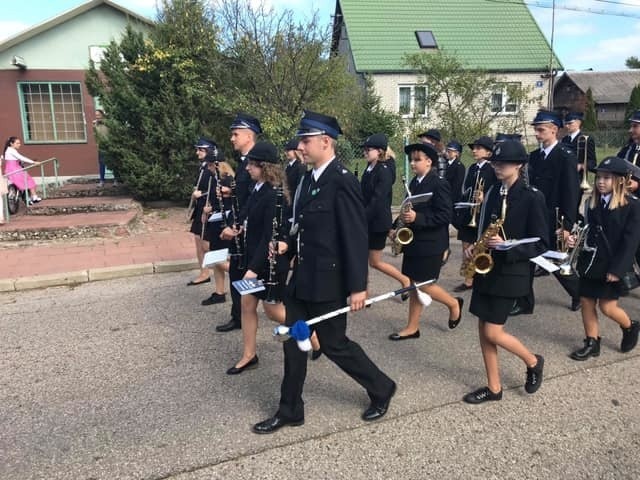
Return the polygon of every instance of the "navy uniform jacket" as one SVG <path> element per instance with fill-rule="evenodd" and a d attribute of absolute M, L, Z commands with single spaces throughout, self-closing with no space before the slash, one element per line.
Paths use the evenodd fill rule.
<path fill-rule="evenodd" d="M 200 177 L 200 172 L 198 175 L 200 179 L 196 189 L 204 194 L 199 198 L 194 200 L 194 210 L 192 214 L 191 220 L 196 220 L 196 218 L 199 223 L 203 213 L 203 209 L 206 204 L 208 197 L 207 195 L 204 195 L 207 191 L 209 184 L 209 179 L 212 178 L 212 173 L 207 169 L 206 164 L 202 167 L 202 176 Z M 212 185 L 216 182 L 212 179 Z"/>
<path fill-rule="evenodd" d="M 477 161 L 468 167 L 464 180 L 461 201 L 472 202 L 473 200 L 472 196 L 478 179 L 478 176 L 484 180 L 483 192 L 487 192 L 496 182 L 496 177 L 493 168 L 487 160 L 479 170 Z M 456 219 L 454 224 L 458 227 L 465 227 L 471 220 L 471 208 L 456 209 Z"/>
<path fill-rule="evenodd" d="M 236 192 L 235 194 L 241 209 L 243 208 L 252 189 L 253 189 L 254 183 L 246 169 L 248 162 L 244 157 L 238 157 L 237 166 L 235 173 Z"/>
<path fill-rule="evenodd" d="M 387 166 L 391 172 L 392 184 L 395 184 L 396 178 L 396 162 L 395 158 L 391 157 L 388 157 L 384 162 Z"/>
<path fill-rule="evenodd" d="M 563 137 L 561 142 L 569 148 L 570 148 L 573 153 L 576 157 L 577 164 L 584 164 L 585 156 L 585 151 L 583 148 L 583 144 L 578 145 L 578 139 L 583 133 L 579 132 L 572 141 L 570 134 Z M 586 148 L 587 170 L 592 171 L 596 168 L 597 162 L 594 136 L 588 136 L 586 143 Z M 583 174 L 580 171 L 579 177 Z"/>
<path fill-rule="evenodd" d="M 609 257 L 609 266 L 606 273 L 612 273 L 620 278 L 627 272 L 631 271 L 634 258 L 640 242 L 640 201 L 634 197 L 627 195 L 628 204 L 612 210 L 603 210 L 600 204 L 594 209 L 589 207 L 587 211 L 587 221 L 590 227 L 586 242 L 591 246 L 598 245 L 598 255 L 602 253 Z M 594 236 L 597 225 L 601 225 L 607 240 L 611 254 L 604 252 L 602 242 L 596 242 Z"/>
<path fill-rule="evenodd" d="M 385 162 L 378 162 L 371 171 L 364 170 L 361 180 L 361 185 L 365 208 L 368 227 L 368 232 L 388 232 L 391 227 L 392 221 L 391 213 L 392 193 L 392 173 Z"/>
<path fill-rule="evenodd" d="M 292 164 L 286 166 L 285 171 L 287 182 L 288 189 L 290 194 L 290 198 L 293 198 L 297 187 L 300 180 L 306 172 L 306 165 L 297 160 Z"/>
<path fill-rule="evenodd" d="M 544 194 L 547 207 L 547 219 L 549 230 L 548 236 L 546 240 L 548 245 L 556 245 L 552 240 L 555 238 L 556 222 L 556 208 L 558 208 L 559 215 L 564 217 L 564 229 L 570 231 L 577 220 L 577 214 L 580 193 L 578 175 L 575 156 L 569 148 L 558 142 L 550 152 L 547 158 L 542 159 L 542 150 L 537 149 L 530 153 L 529 160 L 529 183 Z"/>
<path fill-rule="evenodd" d="M 298 226 L 297 235 L 292 235 L 289 245 L 290 252 L 296 255 L 292 276 L 287 287 L 287 294 L 302 301 L 317 302 L 343 301 L 352 292 L 366 291 L 368 270 L 368 240 L 366 219 L 360 185 L 354 175 L 345 169 L 341 163 L 333 159 L 317 181 L 312 185 L 312 170 L 306 173 L 300 185 L 300 194 L 294 206 L 294 227 Z"/>
<path fill-rule="evenodd" d="M 526 186 L 523 180 L 519 179 L 512 185 L 507 194 L 507 205 L 506 216 L 503 226 L 507 239 L 519 239 L 535 237 L 540 237 L 540 241 L 516 246 L 507 251 L 491 251 L 494 262 L 494 268 L 487 274 L 475 274 L 474 279 L 474 290 L 480 293 L 496 296 L 515 298 L 524 296 L 529 292 L 531 271 L 529 259 L 537 256 L 547 250 L 546 237 L 548 229 L 547 222 L 547 213 L 543 195 L 535 188 Z M 502 208 L 502 197 L 500 193 L 500 182 L 489 191 L 483 206 L 479 222 L 481 232 L 484 232 L 492 221 L 492 217 L 500 218 Z"/>
<path fill-rule="evenodd" d="M 413 241 L 407 245 L 403 246 L 403 253 L 407 256 L 424 256 L 441 255 L 449 246 L 449 226 L 452 216 L 452 207 L 451 196 L 448 182 L 438 176 L 436 169 L 432 168 L 419 184 L 416 176 L 412 179 L 409 186 L 412 196 L 420 194 L 432 192 L 433 196 L 428 202 L 420 203 L 413 206 L 416 216 L 415 222 L 407 225 L 413 232 L 414 236 Z"/>
<path fill-rule="evenodd" d="M 623 159 L 627 160 L 636 165 L 640 165 L 640 144 L 636 144 L 632 142 L 630 142 L 625 146 L 618 152 L 616 156 Z"/>
<path fill-rule="evenodd" d="M 449 184 L 451 192 L 452 202 L 455 203 L 462 201 L 462 188 L 465 177 L 465 166 L 457 159 L 447 166 L 445 178 Z"/>
<path fill-rule="evenodd" d="M 247 268 L 253 271 L 262 279 L 266 279 L 269 271 L 268 256 L 269 243 L 273 236 L 273 222 L 276 204 L 276 189 L 268 183 L 264 183 L 258 191 L 252 191 L 247 200 L 246 206 L 242 210 L 241 218 L 242 222 L 247 221 L 247 228 L 245 234 L 246 247 L 245 251 Z M 288 225 L 287 218 L 288 218 L 286 202 L 283 198 L 282 221 L 278 220 L 277 238 L 283 241 L 287 241 L 285 229 Z M 285 255 L 277 256 L 276 272 L 288 271 L 288 260 Z"/>

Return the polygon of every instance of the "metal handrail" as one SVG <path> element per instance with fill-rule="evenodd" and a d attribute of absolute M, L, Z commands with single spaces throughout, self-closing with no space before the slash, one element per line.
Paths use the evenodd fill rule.
<path fill-rule="evenodd" d="M 33 168 L 40 167 L 40 172 L 42 197 L 46 199 L 47 197 L 47 186 L 45 181 L 44 183 L 44 166 L 48 163 L 53 163 L 55 183 L 56 187 L 60 187 L 60 183 L 58 175 L 59 161 L 55 156 L 42 161 L 37 161 L 37 164 L 32 164 L 10 173 L 11 176 L 22 172 L 24 176 L 24 183 L 27 184 L 27 171 Z M 8 222 L 10 218 L 10 214 L 8 208 L 8 199 L 5 197 L 3 204 L 5 215 L 5 221 Z M 29 189 L 24 189 L 25 203 L 28 212 L 30 205 Z M 8 183 L 8 177 L 5 173 L 1 175 L 6 178 Z"/>

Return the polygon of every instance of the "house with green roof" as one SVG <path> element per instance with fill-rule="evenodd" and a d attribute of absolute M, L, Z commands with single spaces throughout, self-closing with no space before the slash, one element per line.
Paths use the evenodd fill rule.
<path fill-rule="evenodd" d="M 79 5 L 1 42 L 0 47 L 0 92 L 3 102 L 0 111 L 0 130 L 5 139 L 11 136 L 21 137 L 23 144 L 22 153 L 29 158 L 41 160 L 56 156 L 60 162 L 59 174 L 64 177 L 98 173 L 98 152 L 93 129 L 94 111 L 100 106 L 87 90 L 84 82 L 90 59 L 99 63 L 105 49 L 113 39 L 119 42 L 128 24 L 138 31 L 149 32 L 154 22 L 109 0 L 78 0 Z M 48 164 L 44 175 L 52 175 L 53 169 Z"/>
<path fill-rule="evenodd" d="M 550 46 L 524 2 L 514 1 L 474 0 L 337 0 L 335 10 L 332 51 L 346 56 L 349 71 L 360 76 L 369 75 L 384 107 L 408 117 L 419 116 L 436 126 L 438 120 L 430 117 L 428 106 L 424 101 L 427 85 L 421 84 L 418 74 L 404 63 L 405 55 L 420 52 L 445 51 L 455 56 L 470 68 L 484 70 L 504 82 L 505 90 L 491 94 L 494 107 L 499 115 L 515 115 L 518 107 L 511 103 L 507 95 L 506 85 L 514 83 L 531 88 L 531 95 L 538 100 L 522 113 L 525 119 L 534 117 L 537 109 L 548 104 L 551 72 L 563 69 L 560 62 L 551 52 Z"/>

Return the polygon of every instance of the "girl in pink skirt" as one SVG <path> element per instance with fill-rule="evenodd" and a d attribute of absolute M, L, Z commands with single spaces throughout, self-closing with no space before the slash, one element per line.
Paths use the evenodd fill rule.
<path fill-rule="evenodd" d="M 17 137 L 11 135 L 5 144 L 4 151 L 4 172 L 9 182 L 14 184 L 18 189 L 23 191 L 28 189 L 30 194 L 30 201 L 36 203 L 42 200 L 36 193 L 36 185 L 34 180 L 28 173 L 20 171 L 23 167 L 21 166 L 20 162 L 39 165 L 39 162 L 34 161 L 20 154 L 18 150 L 21 146 L 21 140 Z"/>

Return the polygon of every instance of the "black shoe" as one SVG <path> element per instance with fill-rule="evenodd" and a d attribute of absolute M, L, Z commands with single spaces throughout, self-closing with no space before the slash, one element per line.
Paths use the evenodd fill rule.
<path fill-rule="evenodd" d="M 640 323 L 637 321 L 632 321 L 630 327 L 626 328 L 622 328 L 623 335 L 620 348 L 623 353 L 629 352 L 635 348 L 637 344 L 640 331 Z"/>
<path fill-rule="evenodd" d="M 462 283 L 454 288 L 453 287 L 453 291 L 458 293 L 463 292 L 469 290 L 473 288 L 472 286 L 469 286 L 463 283 Z"/>
<path fill-rule="evenodd" d="M 390 395 L 382 402 L 372 402 L 368 408 L 364 411 L 362 415 L 362 419 L 366 421 L 372 421 L 377 420 L 381 418 L 387 413 L 390 402 L 392 398 L 396 392 L 397 386 L 394 381 Z"/>
<path fill-rule="evenodd" d="M 241 325 L 240 322 L 233 319 L 231 319 L 226 323 L 216 326 L 215 330 L 218 332 L 226 332 L 231 331 L 235 329 L 241 329 Z"/>
<path fill-rule="evenodd" d="M 243 371 L 257 367 L 258 363 L 258 359 L 257 355 L 244 365 L 240 367 L 236 367 L 236 366 L 229 368 L 226 373 L 229 375 L 236 375 L 242 373 Z"/>
<path fill-rule="evenodd" d="M 523 306 L 516 300 L 510 312 L 509 311 L 509 316 L 515 316 L 525 314 L 531 314 L 534 312 L 531 310 L 527 309 Z"/>
<path fill-rule="evenodd" d="M 578 361 L 584 361 L 591 357 L 598 357 L 600 354 L 600 343 L 601 337 L 594 338 L 592 337 L 586 337 L 584 340 L 584 347 L 580 349 L 573 352 L 569 355 L 571 359 Z"/>
<path fill-rule="evenodd" d="M 201 281 L 191 281 L 187 283 L 187 286 L 192 286 L 199 285 L 207 283 L 208 283 L 212 280 L 209 278 L 206 279 Z"/>
<path fill-rule="evenodd" d="M 464 301 L 465 300 L 461 297 L 457 297 L 456 299 L 459 305 L 460 312 L 458 317 L 454 320 L 449 319 L 448 325 L 450 330 L 451 329 L 455 329 L 458 325 L 460 322 L 462 315 L 462 309 Z"/>
<path fill-rule="evenodd" d="M 572 298 L 570 309 L 570 310 L 575 312 L 576 311 L 580 310 L 581 306 L 580 298 Z"/>
<path fill-rule="evenodd" d="M 322 355 L 322 351 L 320 350 L 313 350 L 311 354 L 311 360 L 314 361 L 321 357 Z"/>
<path fill-rule="evenodd" d="M 498 401 L 502 399 L 502 390 L 496 393 L 492 392 L 488 387 L 484 387 L 472 392 L 467 394 L 463 397 L 463 401 L 467 403 L 474 404 L 479 404 L 488 401 Z"/>
<path fill-rule="evenodd" d="M 534 393 L 538 390 L 541 385 L 543 378 L 544 358 L 540 355 L 535 355 L 537 359 L 537 364 L 533 367 L 528 367 L 527 369 L 526 376 L 525 391 L 530 394 Z"/>
<path fill-rule="evenodd" d="M 225 294 L 223 294 L 213 293 L 211 296 L 201 302 L 201 305 L 205 306 L 210 305 L 216 304 L 223 303 L 227 300 Z"/>
<path fill-rule="evenodd" d="M 549 275 L 549 272 L 546 270 L 540 267 L 536 266 L 536 267 L 534 271 L 534 277 L 538 277 L 547 276 Z"/>
<path fill-rule="evenodd" d="M 389 339 L 394 341 L 398 341 L 410 339 L 415 338 L 420 338 L 420 331 L 418 330 L 412 334 L 402 336 L 397 333 L 393 333 L 389 335 Z"/>
<path fill-rule="evenodd" d="M 270 434 L 275 432 L 281 428 L 285 426 L 289 426 L 293 427 L 300 426 L 304 425 L 304 419 L 298 420 L 289 420 L 279 416 L 276 414 L 275 416 L 256 424 L 252 428 L 252 432 L 259 434 Z"/>

